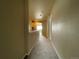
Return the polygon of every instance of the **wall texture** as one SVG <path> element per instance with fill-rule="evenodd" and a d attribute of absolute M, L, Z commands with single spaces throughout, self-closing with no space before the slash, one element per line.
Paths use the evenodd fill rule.
<path fill-rule="evenodd" d="M 52 19 L 52 26 L 49 28 L 52 29 L 51 38 L 54 45 L 57 50 L 57 51 L 59 54 L 61 59 L 79 59 L 79 45 L 78 47 L 79 43 L 79 0 L 56 0 L 54 7 L 53 6 L 52 16 L 51 21 Z"/>
<path fill-rule="evenodd" d="M 0 59 L 22 59 L 22 58 L 24 54 L 24 0 L 0 0 Z"/>

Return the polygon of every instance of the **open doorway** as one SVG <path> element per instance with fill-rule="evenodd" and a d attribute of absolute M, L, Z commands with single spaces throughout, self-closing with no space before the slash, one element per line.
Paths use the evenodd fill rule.
<path fill-rule="evenodd" d="M 42 31 L 42 23 L 38 22 L 37 23 L 36 30 L 38 31 Z"/>
<path fill-rule="evenodd" d="M 31 31 L 42 31 L 42 22 L 40 21 L 32 20 L 31 22 L 31 26 L 30 27 Z"/>

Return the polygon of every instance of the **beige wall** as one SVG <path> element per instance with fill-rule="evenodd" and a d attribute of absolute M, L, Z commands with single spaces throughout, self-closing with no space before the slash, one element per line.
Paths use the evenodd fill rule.
<path fill-rule="evenodd" d="M 0 0 L 0 59 L 22 59 L 22 58 L 24 54 L 24 0 Z"/>
<path fill-rule="evenodd" d="M 53 25 L 48 29 L 52 29 L 51 33 L 52 32 L 51 38 L 54 45 L 57 50 L 56 50 L 58 54 L 59 52 L 60 59 L 79 59 L 79 0 L 56 0 L 52 13 L 52 19 L 51 17 L 52 23 Z"/>
<path fill-rule="evenodd" d="M 42 22 L 43 30 L 42 28 L 43 37 L 44 35 L 47 39 L 48 35 L 48 20 L 43 20 Z"/>
<path fill-rule="evenodd" d="M 25 0 L 25 15 L 24 28 L 25 28 L 24 35 L 24 47 L 25 55 L 29 54 L 28 53 L 28 49 L 29 51 L 28 46 L 28 41 L 29 29 L 29 14 L 28 9 L 29 11 L 28 6 L 28 0 Z"/>
<path fill-rule="evenodd" d="M 38 38 L 39 38 L 39 32 L 35 31 L 37 32 L 29 32 L 27 44 L 28 44 L 27 47 L 28 48 L 27 53 L 29 55 L 34 47 L 36 43 Z"/>

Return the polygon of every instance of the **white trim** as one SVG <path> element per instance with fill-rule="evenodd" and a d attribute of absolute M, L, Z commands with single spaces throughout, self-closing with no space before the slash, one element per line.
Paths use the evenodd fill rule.
<path fill-rule="evenodd" d="M 26 52 L 22 58 L 23 59 L 24 59 L 26 55 L 29 56 L 33 48 L 33 46 L 27 53 Z"/>
<path fill-rule="evenodd" d="M 62 59 L 55 46 L 53 43 L 54 42 L 51 42 L 52 46 L 54 49 L 59 59 Z"/>

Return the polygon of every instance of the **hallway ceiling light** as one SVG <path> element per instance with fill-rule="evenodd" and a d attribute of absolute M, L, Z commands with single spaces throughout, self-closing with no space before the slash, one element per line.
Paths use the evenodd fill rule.
<path fill-rule="evenodd" d="M 37 20 L 38 19 L 42 19 L 43 17 L 43 16 L 41 12 L 37 12 L 35 16 Z"/>

